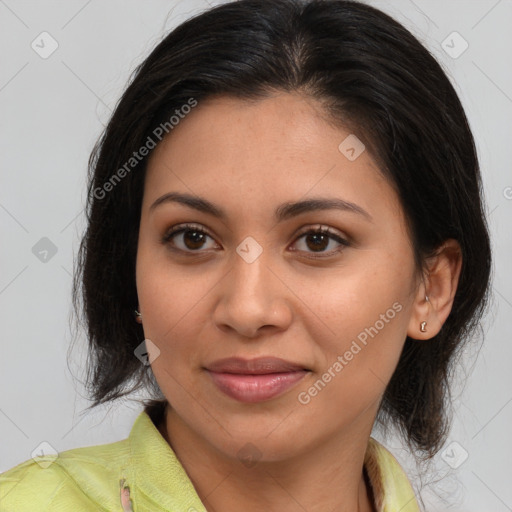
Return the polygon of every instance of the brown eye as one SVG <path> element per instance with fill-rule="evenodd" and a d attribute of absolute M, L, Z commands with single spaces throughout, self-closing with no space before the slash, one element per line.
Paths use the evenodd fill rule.
<path fill-rule="evenodd" d="M 185 252 L 202 252 L 201 249 L 213 248 L 207 246 L 208 239 L 212 240 L 214 247 L 216 245 L 212 237 L 201 228 L 193 225 L 183 225 L 172 229 L 163 236 L 162 241 L 163 244 L 169 244 L 178 250 Z"/>
<path fill-rule="evenodd" d="M 310 233 L 306 235 L 305 239 L 307 247 L 315 251 L 320 251 L 325 250 L 328 245 L 330 240 L 329 236 L 322 233 Z"/>
<path fill-rule="evenodd" d="M 322 256 L 325 255 L 332 255 L 341 251 L 344 247 L 349 246 L 349 242 L 327 228 L 319 228 L 317 229 L 311 229 L 299 236 L 297 241 L 302 241 L 302 248 L 295 249 L 303 252 L 316 253 Z M 326 251 L 329 247 L 331 249 Z"/>
<path fill-rule="evenodd" d="M 184 230 L 183 233 L 183 241 L 185 245 L 188 249 L 193 249 L 191 250 L 200 249 L 204 245 L 206 236 L 208 236 L 199 231 L 195 230 Z"/>

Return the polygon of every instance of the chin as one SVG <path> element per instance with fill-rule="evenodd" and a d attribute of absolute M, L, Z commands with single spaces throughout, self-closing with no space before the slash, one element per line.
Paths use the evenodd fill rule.
<path fill-rule="evenodd" d="M 245 436 L 234 436 L 225 444 L 223 443 L 216 448 L 223 452 L 227 457 L 239 460 L 241 464 L 249 468 L 253 467 L 257 464 L 268 463 L 274 463 L 289 460 L 299 455 L 307 448 L 297 444 L 298 435 L 295 438 L 278 436 L 272 439 L 265 437 L 251 436 L 246 434 Z"/>
<path fill-rule="evenodd" d="M 287 415 L 269 416 L 265 419 L 247 418 L 230 421 L 229 434 L 225 430 L 220 438 L 216 435 L 220 431 L 212 432 L 203 432 L 204 437 L 209 437 L 210 443 L 230 458 L 236 458 L 249 467 L 256 462 L 276 462 L 288 460 L 297 456 L 308 449 L 315 442 L 305 436 L 304 429 L 295 430 L 297 422 L 291 422 L 287 424 Z"/>

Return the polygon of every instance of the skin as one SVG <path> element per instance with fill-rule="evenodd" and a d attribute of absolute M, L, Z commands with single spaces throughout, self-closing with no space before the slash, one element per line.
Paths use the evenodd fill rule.
<path fill-rule="evenodd" d="M 177 455 L 209 511 L 374 511 L 362 471 L 365 451 L 382 396 L 395 368 L 407 334 L 420 342 L 436 335 L 449 313 L 457 285 L 461 262 L 457 243 L 450 239 L 428 263 L 428 275 L 415 268 L 411 244 L 399 199 L 366 150 L 353 162 L 337 149 L 350 132 L 328 124 L 317 101 L 295 93 L 277 93 L 253 103 L 230 97 L 216 97 L 200 102 L 153 151 L 148 164 L 141 215 L 136 271 L 137 291 L 145 336 L 161 350 L 152 363 L 153 372 L 169 404 L 160 430 Z M 280 396 L 261 403 L 244 404 L 220 393 L 203 367 L 218 359 L 233 356 L 248 358 L 273 355 L 311 369 L 300 382 Z M 306 405 L 297 400 L 347 351 L 363 330 L 374 325 L 397 302 L 402 308 Z M 313 198 L 339 198 L 356 204 L 371 216 L 335 209 L 307 211 L 278 223 L 273 215 L 279 204 Z M 189 193 L 206 199 L 225 211 L 225 220 L 175 202 L 166 202 L 151 210 L 151 204 L 168 192 Z M 209 233 L 201 240 L 178 234 L 164 245 L 161 240 L 171 227 L 191 222 Z M 235 250 L 248 235 L 257 241 L 263 253 L 249 264 Z M 328 237 L 319 247 L 303 231 L 324 226 L 350 243 L 347 247 Z M 238 453 L 245 446 L 255 463 L 243 464 Z M 427 333 L 420 332 L 420 322 L 426 320 Z"/>

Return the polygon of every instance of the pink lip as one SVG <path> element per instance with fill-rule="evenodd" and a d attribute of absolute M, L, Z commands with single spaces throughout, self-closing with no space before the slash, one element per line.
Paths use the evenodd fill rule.
<path fill-rule="evenodd" d="M 281 359 L 270 357 L 247 360 L 236 358 L 230 358 L 219 360 L 207 366 L 207 370 L 218 389 L 230 397 L 242 402 L 253 403 L 268 400 L 282 394 L 302 379 L 309 372 L 304 367 Z"/>

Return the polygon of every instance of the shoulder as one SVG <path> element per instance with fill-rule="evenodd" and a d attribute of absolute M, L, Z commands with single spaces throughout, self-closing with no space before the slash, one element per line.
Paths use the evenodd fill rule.
<path fill-rule="evenodd" d="M 101 506 L 110 509 L 105 501 L 112 500 L 112 506 L 117 505 L 113 497 L 119 494 L 118 478 L 129 463 L 130 457 L 130 447 L 128 438 L 120 441 L 107 444 L 73 449 L 61 452 L 57 455 L 48 455 L 28 460 L 0 474 L 0 512 L 14 511 L 21 512 L 37 510 L 41 512 L 48 510 L 71 510 L 78 512 L 89 510 L 100 500 Z"/>

